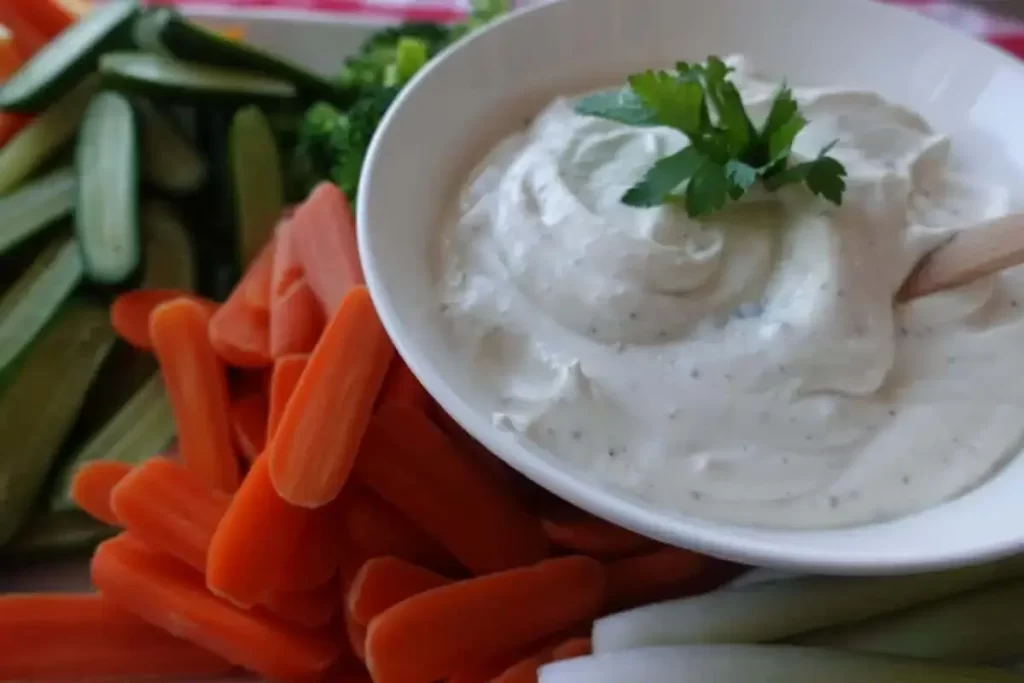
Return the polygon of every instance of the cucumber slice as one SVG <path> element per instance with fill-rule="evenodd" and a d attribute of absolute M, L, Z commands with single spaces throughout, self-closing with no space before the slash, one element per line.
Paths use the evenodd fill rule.
<path fill-rule="evenodd" d="M 271 237 L 284 208 L 284 182 L 281 171 L 282 166 L 276 140 L 269 121 L 258 107 L 250 106 L 239 110 L 235 115 L 229 132 L 231 162 L 240 262 L 243 268 L 251 262 Z"/>
<path fill-rule="evenodd" d="M 180 218 L 170 206 L 165 203 L 153 200 L 144 204 L 142 208 L 141 221 L 145 238 L 145 263 L 142 287 L 156 289 L 177 289 L 185 291 L 196 291 L 198 284 L 198 270 L 195 250 L 192 240 Z"/>
<path fill-rule="evenodd" d="M 285 81 L 235 70 L 183 62 L 153 54 L 120 52 L 105 54 L 100 61 L 100 72 L 106 82 L 116 88 L 141 95 L 175 101 L 219 101 L 238 102 L 288 100 L 296 96 L 296 87 Z"/>
<path fill-rule="evenodd" d="M 49 106 L 95 69 L 101 54 L 112 49 L 124 46 L 130 41 L 132 25 L 139 10 L 139 4 L 134 0 L 117 0 L 105 4 L 79 21 L 50 41 L 0 87 L 0 110 L 21 112 L 38 112 Z"/>
<path fill-rule="evenodd" d="M 315 98 L 343 104 L 349 99 L 340 87 L 296 64 L 242 42 L 230 39 L 188 20 L 171 8 L 159 7 L 148 11 L 137 17 L 135 31 L 136 41 L 140 48 L 160 54 L 169 55 L 188 61 L 215 66 L 239 69 L 281 79 L 295 85 L 298 90 Z"/>
<path fill-rule="evenodd" d="M 77 130 L 85 110 L 98 85 L 98 79 L 91 77 L 37 117 L 17 135 L 0 149 L 0 196 L 8 194 L 38 170 L 44 167 L 59 150 L 72 139 Z"/>
<path fill-rule="evenodd" d="M 139 148 L 137 115 L 128 100 L 116 92 L 103 92 L 96 96 L 87 109 L 79 135 L 76 157 L 79 175 L 79 194 L 75 216 L 76 232 L 81 248 L 87 277 L 100 284 L 113 285 L 125 282 L 136 272 L 141 260 L 141 244 L 139 222 Z"/>
<path fill-rule="evenodd" d="M 29 268 L 0 299 L 0 371 L 6 370 L 29 347 L 40 332 L 53 317 L 83 278 L 83 265 L 79 247 L 72 239 L 63 238 L 46 247 Z"/>
<path fill-rule="evenodd" d="M 65 168 L 56 171 L 6 197 L 0 198 L 0 253 L 4 253 L 69 213 L 74 205 L 77 192 L 77 176 L 73 168 Z"/>
<path fill-rule="evenodd" d="M 86 463 L 98 460 L 115 460 L 135 465 L 165 449 L 175 436 L 176 428 L 173 414 L 161 376 L 157 372 L 124 405 L 72 458 L 59 474 L 51 500 L 50 510 L 54 513 L 79 509 L 71 497 L 71 482 L 76 470 Z"/>
<path fill-rule="evenodd" d="M 205 159 L 171 120 L 164 116 L 150 102 L 140 101 L 135 103 L 142 120 L 142 174 L 147 181 L 160 190 L 175 195 L 191 194 L 199 190 L 207 179 L 208 171 Z"/>
<path fill-rule="evenodd" d="M 5 544 L 26 521 L 59 453 L 62 442 L 73 426 L 90 385 L 115 340 L 105 306 L 72 298 L 33 345 L 14 375 L 0 393 L 0 437 L 3 441 L 5 452 L 0 462 L 0 545 Z"/>

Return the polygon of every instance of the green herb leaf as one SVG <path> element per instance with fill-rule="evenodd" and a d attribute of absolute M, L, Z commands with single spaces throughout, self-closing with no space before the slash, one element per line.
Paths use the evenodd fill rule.
<path fill-rule="evenodd" d="M 842 164 L 834 158 L 826 156 L 821 156 L 811 164 L 806 177 L 806 183 L 809 190 L 816 195 L 821 196 L 836 205 L 842 205 L 842 197 L 846 187 L 845 177 L 846 171 Z"/>
<path fill-rule="evenodd" d="M 705 94 L 703 86 L 698 82 L 681 78 L 676 74 L 665 71 L 648 71 L 631 76 L 628 81 L 631 88 L 646 108 L 652 112 L 658 121 L 664 125 L 676 128 L 692 137 L 700 134 L 704 117 L 705 101 Z"/>
<path fill-rule="evenodd" d="M 690 147 L 657 161 L 639 182 L 623 195 L 622 202 L 635 208 L 682 202 L 691 217 L 705 216 L 723 208 L 729 199 L 740 200 L 760 181 L 769 192 L 791 184 L 805 184 L 810 192 L 839 205 L 846 187 L 844 165 L 827 155 L 833 145 L 826 146 L 815 160 L 790 166 L 793 142 L 809 122 L 802 116 L 792 91 L 784 85 L 779 88 L 763 126 L 759 131 L 752 121 L 736 85 L 728 79 L 732 69 L 719 58 L 711 56 L 704 64 L 676 63 L 676 71 L 648 71 L 630 76 L 627 90 L 596 94 L 582 99 L 576 105 L 576 112 L 636 126 L 667 126 L 679 130 L 690 139 Z M 685 182 L 685 192 L 678 193 Z"/>
<path fill-rule="evenodd" d="M 710 162 L 706 162 L 694 173 L 687 187 L 686 194 L 686 206 L 688 214 L 692 217 L 700 217 L 715 213 L 723 208 L 730 197 L 731 184 L 723 166 Z"/>
<path fill-rule="evenodd" d="M 656 114 L 645 106 L 639 97 L 631 90 L 627 88 L 597 93 L 579 99 L 576 103 L 574 109 L 578 114 L 602 118 L 637 127 L 654 126 L 660 125 Z"/>
<path fill-rule="evenodd" d="M 644 178 L 625 193 L 621 201 L 627 205 L 640 208 L 657 206 L 665 203 L 669 197 L 673 193 L 685 182 L 691 179 L 707 160 L 695 147 L 690 146 L 672 155 L 662 158 L 653 165 Z"/>

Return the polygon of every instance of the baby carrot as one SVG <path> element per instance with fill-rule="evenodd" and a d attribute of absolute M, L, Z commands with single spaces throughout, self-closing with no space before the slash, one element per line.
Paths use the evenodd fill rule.
<path fill-rule="evenodd" d="M 209 329 L 210 342 L 220 357 L 229 365 L 241 368 L 261 368 L 271 364 L 269 341 L 270 314 L 269 310 L 270 278 L 273 255 L 273 243 L 266 246 L 249 267 L 227 300 L 211 318 Z"/>
<path fill-rule="evenodd" d="M 558 506 L 560 511 L 542 520 L 544 532 L 554 545 L 566 551 L 601 558 L 612 558 L 633 555 L 658 548 L 657 542 L 611 523 L 593 516 L 581 510 L 563 504 Z"/>
<path fill-rule="evenodd" d="M 269 412 L 267 428 L 267 435 L 268 441 L 272 438 L 278 427 L 285 408 L 293 393 L 309 361 L 309 356 L 304 354 L 292 354 L 275 359 L 270 387 Z"/>
<path fill-rule="evenodd" d="M 389 608 L 408 598 L 431 589 L 450 584 L 450 580 L 429 570 L 393 557 L 377 557 L 366 562 L 356 575 L 347 592 L 347 606 L 354 618 L 362 624 L 369 624 L 372 619 Z"/>
<path fill-rule="evenodd" d="M 338 597 L 337 580 L 332 578 L 319 587 L 305 590 L 281 591 L 273 593 L 263 602 L 268 611 L 285 621 L 309 628 L 325 626 L 331 622 L 342 602 Z"/>
<path fill-rule="evenodd" d="M 0 82 L 4 81 L 21 67 L 23 60 L 14 43 L 12 36 L 0 29 Z"/>
<path fill-rule="evenodd" d="M 60 0 L 7 0 L 13 7 L 14 11 L 19 13 L 38 30 L 43 37 L 48 41 L 54 38 L 74 23 L 75 17 L 61 4 Z"/>
<path fill-rule="evenodd" d="M 312 289 L 320 300 L 329 318 L 334 313 L 351 288 L 364 282 L 357 246 L 355 221 L 347 198 L 335 185 L 325 182 L 317 186 L 302 205 L 298 207 L 291 220 L 290 234 L 298 260 Z"/>
<path fill-rule="evenodd" d="M 136 348 L 150 351 L 153 346 L 149 330 L 149 320 L 152 313 L 158 306 L 178 298 L 186 298 L 195 301 L 205 308 L 210 316 L 216 311 L 218 304 L 202 297 L 178 290 L 168 289 L 138 289 L 121 294 L 115 298 L 110 310 L 112 326 L 122 339 Z"/>
<path fill-rule="evenodd" d="M 575 638 L 564 642 L 553 648 L 546 648 L 508 668 L 500 675 L 492 679 L 492 683 L 538 683 L 538 669 L 548 663 L 589 655 L 591 651 L 591 642 L 589 638 Z"/>
<path fill-rule="evenodd" d="M 0 680 L 39 681 L 77 681 L 97 679 L 136 680 L 153 677 L 188 679 L 212 677 L 228 673 L 233 668 L 232 664 L 196 645 L 149 624 L 97 594 L 55 594 L 38 593 L 0 596 L 0 640 L 4 645 L 4 653 L 0 660 Z"/>
<path fill-rule="evenodd" d="M 388 403 L 400 403 L 412 406 L 424 411 L 428 409 L 430 402 L 429 395 L 409 369 L 402 359 L 396 355 L 386 377 L 378 399 L 378 406 Z"/>
<path fill-rule="evenodd" d="M 346 608 L 344 612 L 346 634 L 350 645 L 353 652 L 359 661 L 366 662 L 366 649 L 367 627 L 355 619 L 354 615 Z"/>
<path fill-rule="evenodd" d="M 244 607 L 250 607 L 262 602 L 278 591 L 296 587 L 296 577 L 287 575 L 289 571 L 310 571 L 305 567 L 296 567 L 295 555 L 309 545 L 310 529 L 319 524 L 317 512 L 289 504 L 278 495 L 270 479 L 265 453 L 257 458 L 216 529 L 210 545 L 206 571 L 208 587 L 216 594 Z M 304 587 L 313 587 L 328 577 L 319 577 Z M 318 574 L 324 570 L 316 568 Z"/>
<path fill-rule="evenodd" d="M 361 286 L 351 290 L 337 310 L 313 352 L 267 449 L 271 477 L 279 494 L 291 504 L 313 508 L 324 505 L 335 499 L 349 477 L 377 396 L 393 354 L 393 348 L 376 314 L 366 288 Z"/>
<path fill-rule="evenodd" d="M 468 655 L 486 659 L 521 644 L 565 630 L 598 614 L 605 598 L 605 579 L 603 566 L 587 557 L 566 557 L 459 582 L 424 592 L 395 605 L 373 620 L 368 629 L 366 648 L 368 667 L 376 683 L 427 683 L 448 677 L 464 665 Z"/>
<path fill-rule="evenodd" d="M 405 514 L 442 545 L 473 573 L 484 574 L 534 563 L 548 556 L 548 544 L 537 520 L 476 461 L 457 450 L 447 438 L 421 411 L 399 404 L 388 404 L 380 408 L 370 422 L 356 466 L 357 476 L 361 482 Z"/>
<path fill-rule="evenodd" d="M 112 508 L 118 522 L 146 545 L 171 556 L 199 571 L 205 569 L 211 539 L 218 524 L 226 512 L 230 499 L 226 494 L 209 488 L 191 472 L 174 461 L 161 457 L 154 457 L 141 464 L 114 488 L 111 498 Z"/>
<path fill-rule="evenodd" d="M 118 520 L 111 507 L 111 492 L 120 481 L 131 472 L 132 466 L 124 462 L 97 460 L 85 463 L 77 469 L 72 479 L 70 492 L 72 500 L 83 510 L 95 519 L 113 526 L 118 525 Z"/>
<path fill-rule="evenodd" d="M 22 130 L 31 120 L 30 116 L 5 112 L 0 112 L 0 148 L 4 145 Z"/>
<path fill-rule="evenodd" d="M 684 549 L 666 548 L 648 554 L 616 560 L 606 565 L 608 580 L 608 595 L 607 612 L 617 612 L 653 602 L 657 602 L 702 592 L 708 576 L 721 573 L 722 562 Z"/>
<path fill-rule="evenodd" d="M 185 465 L 210 487 L 229 492 L 238 487 L 239 474 L 231 432 L 226 371 L 210 344 L 207 333 L 211 318 L 208 309 L 193 300 L 180 298 L 157 306 L 150 317 L 150 333 L 173 410 L 178 430 L 178 447 Z"/>
<path fill-rule="evenodd" d="M 102 544 L 94 554 L 91 569 L 93 583 L 105 597 L 153 625 L 167 630 L 251 671 L 273 679 L 292 679 L 310 676 L 328 668 L 340 653 L 339 648 L 328 636 L 293 626 L 279 620 L 251 613 L 233 606 L 209 593 L 203 583 L 202 575 L 170 558 L 156 554 L 129 539 L 119 537 Z"/>
<path fill-rule="evenodd" d="M 371 491 L 355 482 L 350 482 L 343 493 L 339 518 L 341 527 L 348 542 L 365 557 L 393 556 L 423 567 L 446 574 L 457 572 L 459 564 L 444 548 L 401 512 Z"/>
<path fill-rule="evenodd" d="M 49 41 L 49 37 L 23 13 L 23 8 L 16 7 L 14 2 L 7 0 L 0 3 L 0 26 L 6 27 L 11 32 L 11 39 L 16 49 L 23 59 L 31 57 Z"/>
<path fill-rule="evenodd" d="M 267 435 L 268 405 L 267 397 L 262 393 L 251 393 L 233 401 L 231 407 L 231 423 L 236 446 L 248 462 L 252 463 L 265 448 Z"/>
<path fill-rule="evenodd" d="M 297 542 L 296 550 L 283 560 L 280 578 L 279 589 L 294 591 L 314 588 L 321 585 L 337 573 L 343 552 L 347 552 L 345 540 L 338 523 L 342 501 L 340 497 L 326 506 L 309 511 L 308 521 Z"/>
<path fill-rule="evenodd" d="M 293 241 L 290 234 L 290 222 L 284 220 L 278 229 L 277 245 L 274 253 L 272 277 L 270 289 L 270 352 L 275 359 L 288 354 L 311 352 L 323 331 L 325 323 L 324 308 L 310 286 L 296 257 Z"/>
<path fill-rule="evenodd" d="M 446 683 L 490 683 L 512 667 L 525 660 L 542 653 L 550 651 L 566 642 L 568 638 L 574 637 L 576 631 L 589 630 L 589 624 L 582 624 L 569 630 L 558 633 L 511 648 L 507 648 L 499 654 L 491 656 L 483 660 L 479 660 L 474 657 L 468 665 L 460 668 L 459 672 L 449 678 Z"/>

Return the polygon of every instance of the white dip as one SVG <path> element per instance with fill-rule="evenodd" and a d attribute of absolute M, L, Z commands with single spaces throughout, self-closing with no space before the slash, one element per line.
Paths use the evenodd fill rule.
<path fill-rule="evenodd" d="M 831 153 L 850 173 L 842 207 L 835 207 L 796 185 L 696 223 L 678 208 L 633 209 L 620 203 L 621 196 L 657 159 L 686 145 L 682 133 L 662 128 L 636 128 L 574 114 L 571 99 L 556 100 L 523 131 L 502 142 L 473 174 L 441 239 L 439 288 L 453 344 L 467 359 L 492 403 L 496 425 L 515 431 L 595 478 L 653 503 L 707 518 L 769 527 L 829 527 L 891 519 L 934 505 L 974 487 L 1021 449 L 1024 435 L 1024 274 L 1019 272 L 894 308 L 893 296 L 918 259 L 957 230 L 1009 211 L 1006 190 L 978 185 L 950 170 L 950 142 L 913 113 L 866 91 L 797 88 L 794 92 L 809 123 L 794 147 L 797 158 L 811 158 L 833 138 L 840 141 Z M 756 79 L 740 59 L 734 78 L 758 124 L 763 118 L 778 85 Z"/>

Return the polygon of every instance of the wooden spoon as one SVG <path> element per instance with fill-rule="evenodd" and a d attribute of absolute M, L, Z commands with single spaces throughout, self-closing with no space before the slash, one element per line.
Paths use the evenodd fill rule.
<path fill-rule="evenodd" d="M 897 294 L 896 301 L 906 301 L 961 286 L 1011 267 L 1024 263 L 1024 214 L 1016 213 L 986 222 L 958 233 L 948 241 L 928 254 L 910 274 Z"/>

